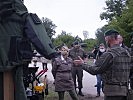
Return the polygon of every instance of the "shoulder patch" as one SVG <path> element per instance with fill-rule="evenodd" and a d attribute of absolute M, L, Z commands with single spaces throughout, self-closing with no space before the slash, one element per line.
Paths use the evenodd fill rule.
<path fill-rule="evenodd" d="M 36 14 L 30 13 L 30 15 L 32 19 L 35 24 L 41 24 L 42 23 L 38 16 Z"/>

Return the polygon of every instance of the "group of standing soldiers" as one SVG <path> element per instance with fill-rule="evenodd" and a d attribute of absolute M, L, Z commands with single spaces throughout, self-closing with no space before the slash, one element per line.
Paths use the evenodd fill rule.
<path fill-rule="evenodd" d="M 59 94 L 59 100 L 63 100 L 64 98 L 64 93 L 65 91 L 69 91 L 70 94 L 73 99 L 74 100 L 78 100 L 74 90 L 76 90 L 76 77 L 78 77 L 77 82 L 78 80 L 78 87 L 79 91 L 78 94 L 82 96 L 84 96 L 81 90 L 82 90 L 82 84 L 83 70 L 84 70 L 93 75 L 101 75 L 101 77 L 103 85 L 104 100 L 127 100 L 128 88 L 130 83 L 128 82 L 133 80 L 130 79 L 131 74 L 133 73 L 132 71 L 132 67 L 130 51 L 127 47 L 122 44 L 121 43 L 120 38 L 122 38 L 117 30 L 109 30 L 104 33 L 106 44 L 108 47 L 105 52 L 101 55 L 100 55 L 98 59 L 96 59 L 95 63 L 91 65 L 89 65 L 86 61 L 87 56 L 83 49 L 82 50 L 76 41 L 73 46 L 70 50 L 66 50 L 64 46 L 62 50 L 61 48 L 61 57 L 57 57 L 53 63 L 53 67 L 52 72 L 54 76 L 55 80 L 55 86 L 56 90 Z M 68 51 L 65 54 L 66 55 L 68 56 L 64 57 L 64 52 L 64 51 Z M 70 86 L 72 87 L 68 89 L 65 87 L 70 87 Z M 132 88 L 132 83 L 131 85 L 131 90 Z M 69 66 L 68 70 L 67 67 L 67 66 Z M 61 77 L 58 79 L 56 78 Z M 70 81 L 71 84 L 69 84 Z M 63 74 L 58 74 L 61 73 Z M 59 90 L 57 89 L 60 88 Z M 62 95 L 60 94 L 63 93 Z M 63 60 L 62 58 L 63 56 Z M 69 61 L 68 59 L 69 57 Z"/>
<path fill-rule="evenodd" d="M 86 60 L 87 56 L 87 55 L 84 50 L 80 47 L 80 43 L 77 41 L 73 43 L 73 47 L 69 50 L 67 46 L 62 46 L 59 51 L 60 53 L 60 55 L 56 58 L 55 59 L 52 64 L 52 73 L 54 77 L 55 81 L 55 91 L 58 92 L 59 98 L 59 100 L 64 100 L 64 95 L 65 91 L 68 91 L 73 100 L 78 100 L 76 89 L 77 88 L 79 89 L 78 94 L 78 95 L 83 96 L 84 96 L 82 92 L 83 84 L 82 86 L 83 70 L 80 64 L 73 63 L 75 62 L 73 61 L 79 60 L 78 56 L 82 57 L 82 59 Z M 78 87 L 76 83 L 78 82 Z"/>
<path fill-rule="evenodd" d="M 87 57 L 82 49 L 76 49 L 79 48 L 76 42 L 74 46 L 68 53 L 68 49 L 64 46 L 61 50 L 61 56 L 56 57 L 56 52 L 53 47 L 52 42 L 48 36 L 44 26 L 41 21 L 36 14 L 28 13 L 27 9 L 21 0 L 0 0 L 0 38 L 1 36 L 0 43 L 0 79 L 1 77 L 0 86 L 1 90 L 0 91 L 0 99 L 3 100 L 7 97 L 4 89 L 8 92 L 9 91 L 5 88 L 3 89 L 4 84 L 3 83 L 4 81 L 3 76 L 7 73 L 11 74 L 12 79 L 12 83 L 15 88 L 13 86 L 10 93 L 14 93 L 11 100 L 27 100 L 26 96 L 22 77 L 23 75 L 23 70 L 24 66 L 28 64 L 31 59 L 32 55 L 31 44 L 33 45 L 40 54 L 49 59 L 55 58 L 53 62 L 53 68 L 52 72 L 55 79 L 55 85 L 56 89 L 59 93 L 60 100 L 63 100 L 64 96 L 64 91 L 69 91 L 71 96 L 72 96 L 73 100 L 78 100 L 77 96 L 74 91 L 76 87 L 76 74 L 78 78 L 79 95 L 83 96 L 82 90 L 82 83 L 83 69 L 93 75 L 101 74 L 103 83 L 104 85 L 103 89 L 105 100 L 127 100 L 128 86 L 129 82 L 129 78 L 133 72 L 132 71 L 132 67 L 131 58 L 132 58 L 129 51 L 120 45 L 120 42 L 118 38 L 119 32 L 112 30 L 108 30 L 105 34 L 105 40 L 108 47 L 109 47 L 107 51 L 101 55 L 99 59 L 92 65 L 88 65 L 85 60 L 86 56 Z M 69 60 L 68 56 L 71 58 Z M 67 84 L 70 82 L 72 84 Z M 63 83 L 59 85 L 59 83 Z M 131 86 L 132 89 L 132 83 Z"/>

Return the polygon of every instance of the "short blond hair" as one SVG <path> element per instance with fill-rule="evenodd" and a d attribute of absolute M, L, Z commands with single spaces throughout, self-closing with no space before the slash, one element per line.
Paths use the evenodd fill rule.
<path fill-rule="evenodd" d="M 62 48 L 63 48 L 68 51 L 69 51 L 69 48 L 66 46 L 62 46 Z"/>

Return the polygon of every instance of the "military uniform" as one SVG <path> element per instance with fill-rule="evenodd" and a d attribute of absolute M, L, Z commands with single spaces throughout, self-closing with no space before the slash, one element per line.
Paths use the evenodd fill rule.
<path fill-rule="evenodd" d="M 55 91 L 58 92 L 59 96 L 59 100 L 64 100 L 64 92 L 67 91 L 68 91 L 73 100 L 78 100 L 77 94 L 76 94 L 73 80 L 72 75 L 72 71 L 71 73 L 72 69 L 72 59 L 68 57 L 67 58 L 63 60 L 62 57 L 62 56 L 57 57 L 59 58 L 55 58 L 55 60 L 52 64 L 52 73 L 54 77 L 55 81 Z"/>
<path fill-rule="evenodd" d="M 105 100 L 126 100 L 127 92 L 129 78 L 130 70 L 130 66 L 129 66 L 131 61 L 129 53 L 126 49 L 123 48 L 118 45 L 113 45 L 115 46 L 112 46 L 110 50 L 109 50 L 100 57 L 93 66 L 85 64 L 82 66 L 84 70 L 94 75 L 99 74 L 101 73 L 104 86 L 103 91 L 105 95 Z M 87 67 L 88 66 L 90 67 Z"/>
<path fill-rule="evenodd" d="M 49 59 L 51 59 L 55 51 L 53 48 L 52 43 L 50 39 L 47 35 L 44 25 L 41 22 L 41 21 L 36 14 L 34 14 L 28 13 L 27 8 L 26 8 L 21 0 L 0 0 L 0 77 L 2 78 L 3 76 L 3 72 L 10 70 L 11 71 L 12 70 L 13 71 L 13 75 L 15 88 L 15 100 L 27 100 L 23 83 L 23 67 L 27 68 L 29 66 L 27 66 L 33 55 L 32 53 L 31 42 L 33 47 L 34 46 L 39 53 Z M 0 99 L 3 100 L 3 90 L 2 92 L 3 84 L 3 79 L 1 79 L 0 85 L 1 90 L 0 91 Z"/>
<path fill-rule="evenodd" d="M 72 73 L 75 86 L 76 89 L 76 76 L 78 79 L 77 78 L 78 83 L 78 87 L 80 91 L 83 87 L 82 82 L 83 75 L 83 71 L 81 65 L 75 65 L 74 63 Z M 78 48 L 78 49 L 73 47 L 69 52 L 69 57 L 70 57 L 74 60 L 78 60 L 79 59 L 78 56 L 79 56 L 83 59 L 87 57 L 87 55 L 83 49 L 82 48 Z"/>

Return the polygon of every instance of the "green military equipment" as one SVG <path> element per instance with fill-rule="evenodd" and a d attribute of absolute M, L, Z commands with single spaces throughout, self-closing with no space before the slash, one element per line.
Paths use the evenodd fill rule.
<path fill-rule="evenodd" d="M 38 52 L 42 55 L 46 57 L 45 58 L 49 59 L 51 58 L 51 54 L 52 56 L 54 52 L 55 54 L 54 46 L 53 46 L 51 41 L 47 34 L 47 33 L 44 26 L 36 14 L 34 14 L 30 13 L 26 18 L 25 29 L 25 33 L 28 38 L 30 38 L 30 39 L 32 43 L 35 47 Z"/>
<path fill-rule="evenodd" d="M 31 43 L 41 55 L 46 56 L 44 57 L 50 59 L 55 56 L 55 51 L 51 41 L 47 34 L 44 26 L 41 21 L 36 14 L 28 13 L 26 8 L 23 4 L 21 0 L 3 0 L 5 1 L 1 1 L 0 6 L 1 10 L 0 11 L 0 34 L 0 54 L 1 58 L 0 67 L 0 71 L 10 69 L 14 67 L 14 65 L 18 65 L 22 63 L 22 61 L 31 60 L 32 56 L 33 56 L 32 54 Z M 2 8 L 3 7 L 5 8 Z"/>
<path fill-rule="evenodd" d="M 2 77 L 2 72 L 13 69 L 14 71 L 13 75 L 14 75 L 15 95 L 15 100 L 26 100 L 26 96 L 22 78 L 23 76 L 23 67 L 25 66 L 27 67 L 29 62 L 31 59 L 33 55 L 31 46 L 34 46 L 37 51 L 43 56 L 46 58 L 50 59 L 56 56 L 56 52 L 53 47 L 52 43 L 45 30 L 45 28 L 41 21 L 36 14 L 34 14 L 28 13 L 27 9 L 23 3 L 23 1 L 21 0 L 0 0 L 0 74 L 1 75 L 0 77 Z M 0 85 L 1 90 L 2 89 L 3 87 L 1 83 Z M 4 98 L 2 97 L 0 97 L 1 100 Z M 0 92 L 1 94 L 2 92 L 2 90 Z"/>

